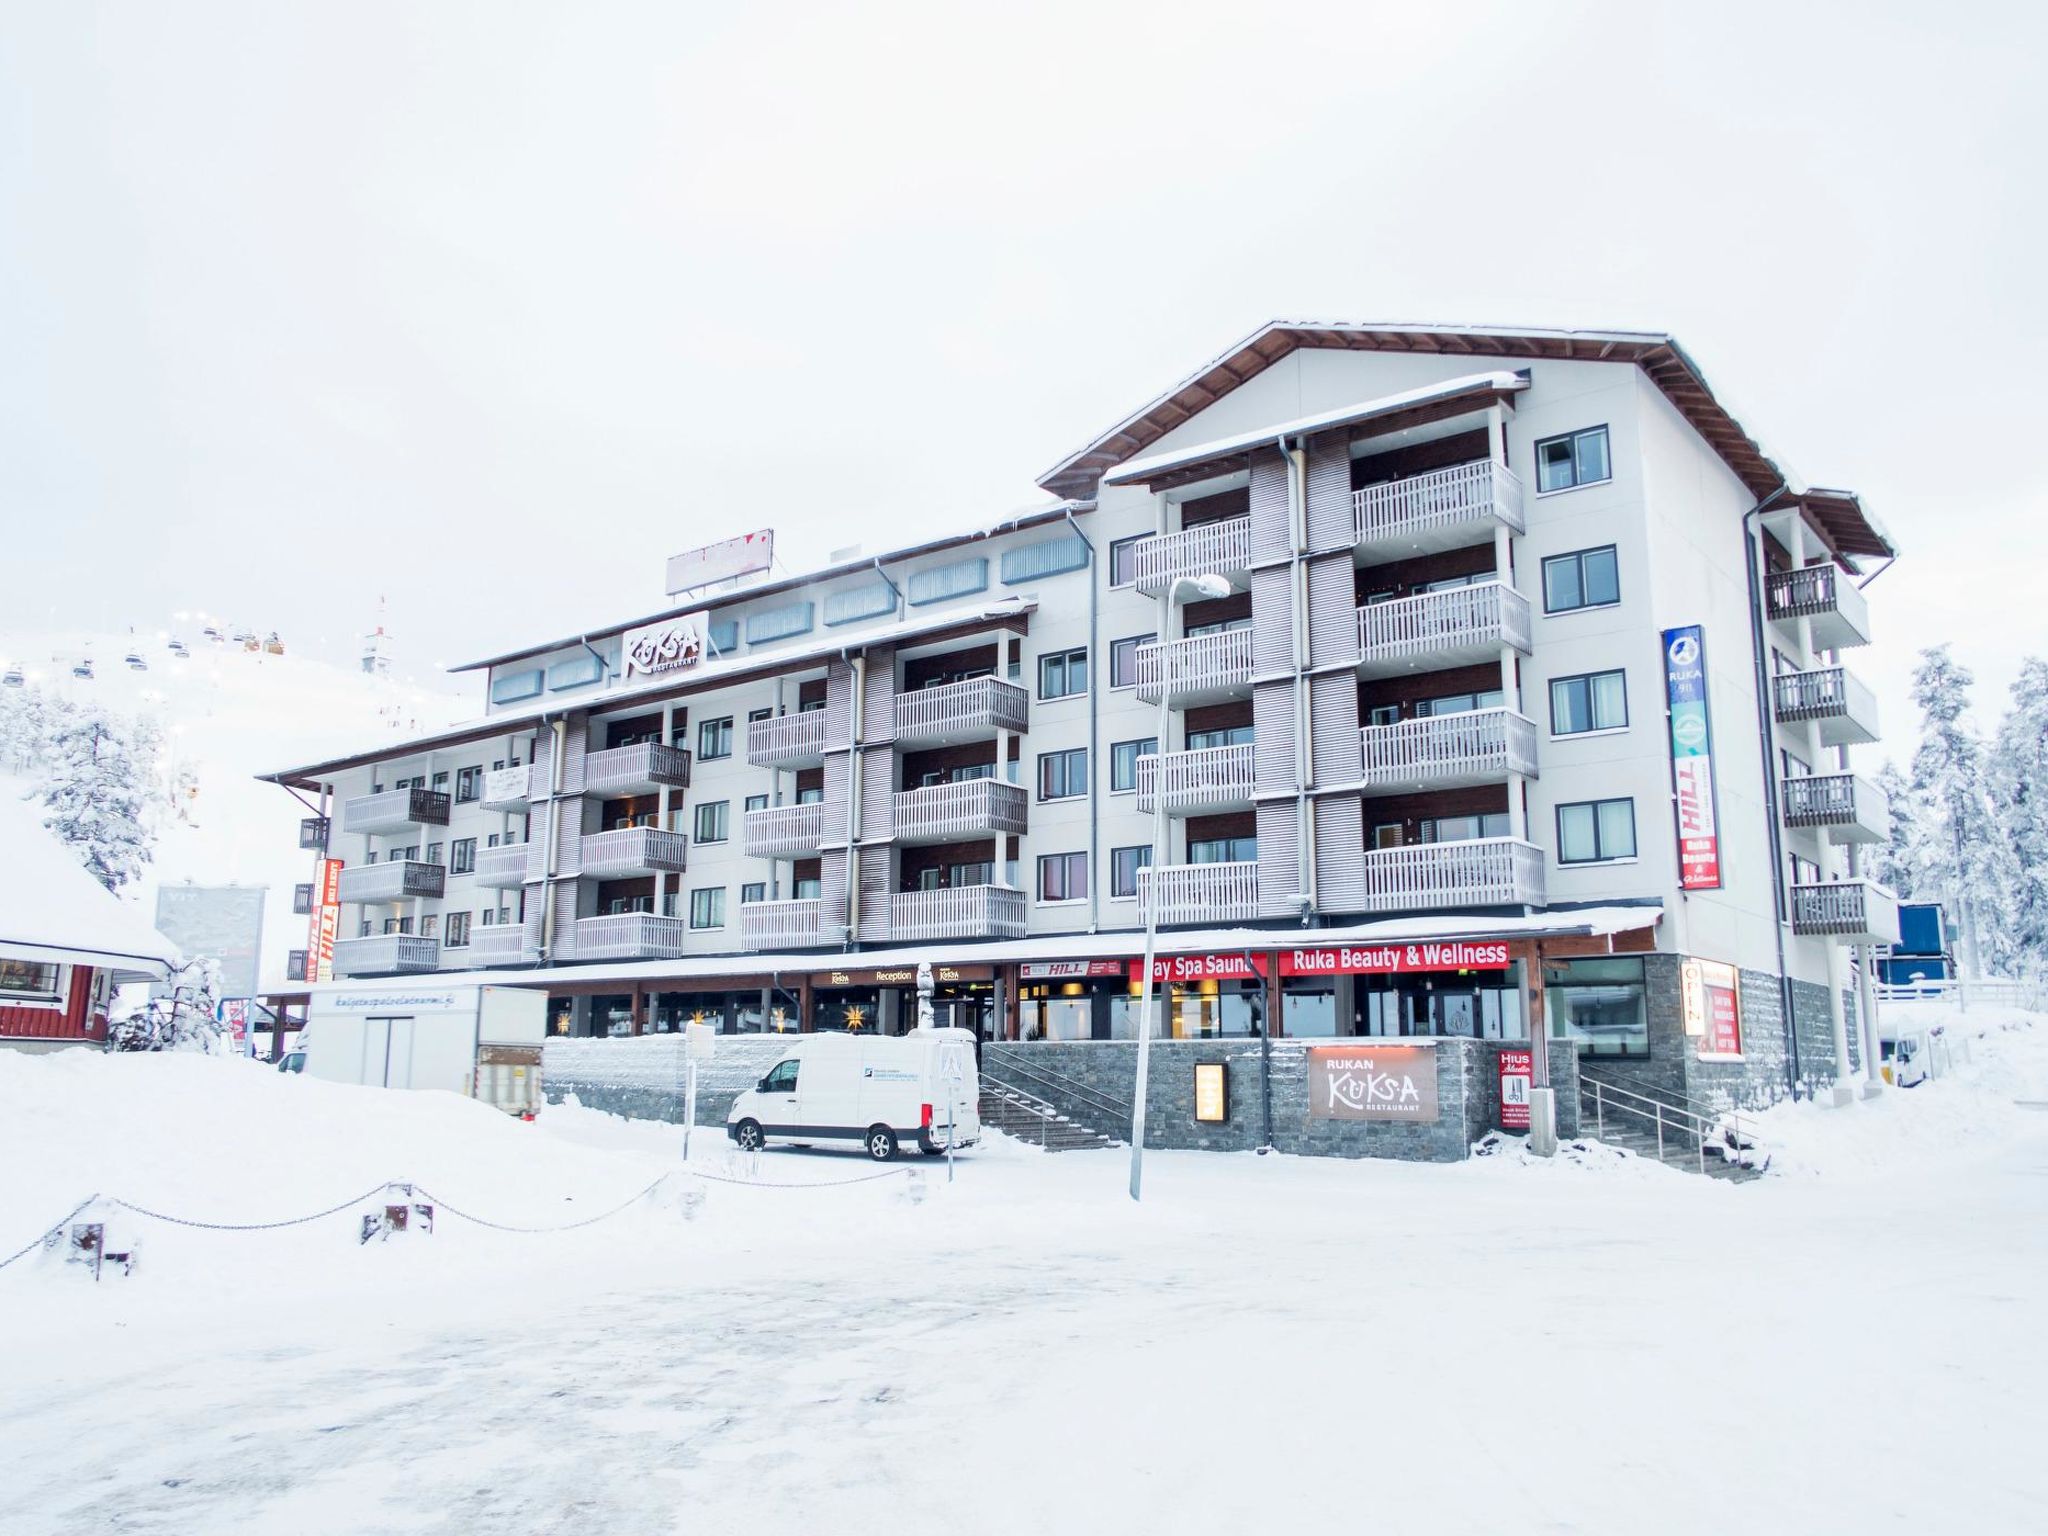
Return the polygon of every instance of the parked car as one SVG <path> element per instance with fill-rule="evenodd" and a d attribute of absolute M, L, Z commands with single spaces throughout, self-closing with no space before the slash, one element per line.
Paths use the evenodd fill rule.
<path fill-rule="evenodd" d="M 824 1033 L 801 1037 L 754 1086 L 738 1095 L 727 1116 L 727 1134 L 742 1150 L 759 1150 L 771 1139 L 800 1142 L 841 1140 L 859 1143 L 875 1161 L 889 1161 L 906 1142 L 931 1155 L 963 1147 L 979 1142 L 979 1087 L 973 1033 L 962 1028 L 937 1028 L 895 1036 Z"/>

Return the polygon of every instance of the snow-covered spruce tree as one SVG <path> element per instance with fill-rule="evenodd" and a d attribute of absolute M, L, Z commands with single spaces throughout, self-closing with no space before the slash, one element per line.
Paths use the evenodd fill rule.
<path fill-rule="evenodd" d="M 2006 918 L 2014 862 L 1987 810 L 1983 747 L 1964 719 L 1974 676 L 1953 658 L 1946 644 L 1924 649 L 1913 675 L 1912 698 L 1921 711 L 1921 731 L 1909 773 L 1909 840 L 1903 850 L 1915 899 L 1946 901 L 1951 919 L 1963 922 L 1965 902 L 1978 948 L 1974 961 L 1987 975 L 2007 972 L 2014 959 Z"/>
<path fill-rule="evenodd" d="M 2010 888 L 2005 894 L 2005 919 L 2015 962 L 2022 974 L 2048 973 L 2048 661 L 2026 657 L 2011 688 L 2009 707 L 1996 733 L 1987 761 L 1985 779 L 1998 824 L 1998 840 L 2009 869 Z"/>
<path fill-rule="evenodd" d="M 52 736 L 78 711 L 66 701 L 35 687 L 0 690 L 0 771 L 40 780 L 46 772 Z"/>
<path fill-rule="evenodd" d="M 102 709 L 90 707 L 76 711 L 51 735 L 47 757 L 48 779 L 40 794 L 46 810 L 45 825 L 71 847 L 90 872 L 111 891 L 138 877 L 150 854 L 150 836 L 144 822 L 147 785 L 128 737 Z"/>
<path fill-rule="evenodd" d="M 218 962 L 208 957 L 184 962 L 171 973 L 166 994 L 151 998 L 144 1008 L 110 1022 L 106 1048 L 110 1051 L 128 1052 L 181 1050 L 210 1054 L 234 1054 L 231 1031 L 215 1018 L 222 984 Z"/>
<path fill-rule="evenodd" d="M 1920 812 L 1907 776 L 1888 759 L 1876 775 L 1876 783 L 1888 800 L 1891 819 L 1888 841 L 1872 848 L 1867 874 L 1904 900 L 1916 899 L 1917 874 L 1913 866 L 1912 851 L 1918 832 Z M 1937 889 L 1934 899 L 1941 899 L 1947 892 Z"/>

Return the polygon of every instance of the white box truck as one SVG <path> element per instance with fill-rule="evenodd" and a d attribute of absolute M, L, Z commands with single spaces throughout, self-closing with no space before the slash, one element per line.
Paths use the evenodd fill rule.
<path fill-rule="evenodd" d="M 523 1118 L 533 1118 L 541 1106 L 541 1055 L 546 1023 L 546 993 L 537 990 L 506 987 L 438 987 L 396 983 L 337 984 L 312 990 L 301 1046 L 304 1073 L 334 1081 L 395 1088 L 443 1089 L 475 1098 Z"/>
<path fill-rule="evenodd" d="M 727 1115 L 727 1134 L 742 1150 L 758 1150 L 772 1139 L 803 1143 L 838 1140 L 858 1142 L 875 1160 L 889 1160 L 906 1143 L 935 1156 L 952 1147 L 967 1147 L 979 1142 L 978 1075 L 972 1032 L 957 1028 L 917 1029 L 898 1037 L 824 1033 L 800 1037 L 753 1087 L 738 1095 Z"/>

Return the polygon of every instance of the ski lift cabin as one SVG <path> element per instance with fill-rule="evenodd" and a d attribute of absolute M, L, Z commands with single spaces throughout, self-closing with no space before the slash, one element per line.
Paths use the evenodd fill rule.
<path fill-rule="evenodd" d="M 95 674 L 92 661 L 88 659 L 77 662 L 71 669 L 71 674 L 76 678 L 87 680 L 92 680 Z"/>
<path fill-rule="evenodd" d="M 190 656 L 189 649 L 181 639 L 173 638 L 168 643 L 168 650 L 173 657 L 182 660 L 188 660 Z"/>
<path fill-rule="evenodd" d="M 285 654 L 285 649 L 281 640 L 276 632 L 271 632 L 264 643 L 263 649 L 267 654 L 280 655 Z"/>
<path fill-rule="evenodd" d="M 216 644 L 224 642 L 226 636 L 216 627 L 209 625 L 202 630 L 203 638 Z"/>

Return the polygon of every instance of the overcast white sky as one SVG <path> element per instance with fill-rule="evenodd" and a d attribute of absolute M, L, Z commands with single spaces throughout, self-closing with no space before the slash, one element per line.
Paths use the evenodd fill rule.
<path fill-rule="evenodd" d="M 2044 476 L 2032 376 L 2044 341 L 2043 5 L 1164 4 L 906 5 L 59 3 L 0 0 L 0 487 L 17 619 L 156 628 L 174 608 L 220 610 L 308 645 L 359 633 L 383 593 L 408 661 L 451 660 L 659 605 L 665 556 L 724 534 L 773 525 L 795 569 L 855 540 L 875 548 L 1029 504 L 1044 467 L 1261 321 L 1277 315 L 1669 328 L 1766 443 L 1812 482 L 1858 488 L 1906 549 L 1872 594 L 1880 643 L 1856 663 L 1880 689 L 1895 750 L 1911 729 L 1902 694 L 1914 647 L 1950 637 L 1997 701 L 2020 653 L 2048 649 Z"/>

